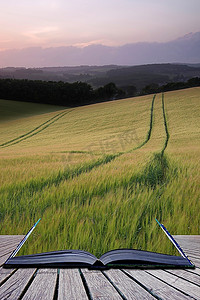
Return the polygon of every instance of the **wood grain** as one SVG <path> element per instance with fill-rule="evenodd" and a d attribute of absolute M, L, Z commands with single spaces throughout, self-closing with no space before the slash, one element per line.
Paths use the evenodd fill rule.
<path fill-rule="evenodd" d="M 149 270 L 148 273 L 153 275 L 165 282 L 165 283 L 170 285 L 181 291 L 185 292 L 188 295 L 195 298 L 195 299 L 199 299 L 200 291 L 200 287 L 188 281 L 178 277 L 176 275 L 170 274 L 169 273 L 162 270 Z"/>
<path fill-rule="evenodd" d="M 24 237 L 24 235 L 0 235 L 0 244 L 11 242 L 14 243 L 19 243 Z"/>
<path fill-rule="evenodd" d="M 0 298 L 1 300 L 6 299 L 18 299 L 31 279 L 34 274 L 36 270 L 37 269 L 18 269 L 0 288 Z"/>
<path fill-rule="evenodd" d="M 186 270 L 177 270 L 171 269 L 173 270 L 167 270 L 165 271 L 169 273 L 177 276 L 193 283 L 199 286 L 200 286 L 200 276 L 194 273 L 189 272 Z"/>
<path fill-rule="evenodd" d="M 155 299 L 152 295 L 130 278 L 120 270 L 115 269 L 111 269 L 109 270 L 104 272 L 108 277 L 111 282 L 116 286 L 125 297 L 127 299 L 131 299 L 129 300 L 136 299 Z"/>
<path fill-rule="evenodd" d="M 25 236 L 21 235 L 7 235 L 9 236 L 4 235 L 0 235 L 0 266 L 4 264 L 4 263 L 8 258 L 12 252 L 16 249 L 17 246 L 23 238 Z"/>
<path fill-rule="evenodd" d="M 194 268 L 196 269 L 187 270 L 188 272 L 193 273 L 194 273 L 200 276 L 200 268 Z"/>
<path fill-rule="evenodd" d="M 192 249 L 196 250 L 200 249 L 200 235 L 175 235 L 174 237 L 175 239 L 181 247 L 181 248 L 188 249 L 192 250 Z"/>
<path fill-rule="evenodd" d="M 101 271 L 92 270 L 82 269 L 82 272 L 84 276 L 88 286 L 89 290 L 91 294 L 92 299 L 113 300 L 115 300 L 122 299 L 118 292 L 115 289 L 102 273 Z"/>
<path fill-rule="evenodd" d="M 72 299 L 77 300 L 81 299 L 82 300 L 88 300 L 88 299 L 82 280 L 78 269 L 62 269 L 60 270 L 59 279 L 59 285 L 58 300 L 70 300 Z"/>
<path fill-rule="evenodd" d="M 7 278 L 16 270 L 14 269 L 5 269 L 1 267 L 0 270 L 0 284 Z"/>
<path fill-rule="evenodd" d="M 37 300 L 41 299 L 48 300 L 53 300 L 56 286 L 57 274 L 57 269 L 39 269 L 33 281 L 24 296 L 23 299 L 28 300 L 33 300 L 37 299 Z"/>
<path fill-rule="evenodd" d="M 2 266 L 9 257 L 11 253 L 11 252 L 1 257 L 0 258 L 0 266 Z"/>
<path fill-rule="evenodd" d="M 196 267 L 200 268 L 200 259 L 198 259 L 188 256 L 188 257 L 195 266 Z"/>
<path fill-rule="evenodd" d="M 174 300 L 186 299 L 190 298 L 186 296 L 182 293 L 178 291 L 174 288 L 154 277 L 150 274 L 143 270 L 132 270 L 126 269 L 128 270 L 124 270 L 124 271 L 132 276 L 132 277 L 149 290 L 156 296 L 166 300 L 172 299 Z M 164 271 L 160 271 L 163 272 L 164 274 Z"/>

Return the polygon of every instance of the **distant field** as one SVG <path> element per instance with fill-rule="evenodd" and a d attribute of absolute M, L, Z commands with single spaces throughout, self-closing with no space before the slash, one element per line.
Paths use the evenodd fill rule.
<path fill-rule="evenodd" d="M 38 105 L 33 103 L 21 102 L 16 101 L 0 100 L 0 123 L 18 119 L 37 115 L 38 114 L 45 114 L 49 112 L 54 112 L 61 109 L 60 106 L 55 106 L 43 104 Z"/>
<path fill-rule="evenodd" d="M 132 247 L 156 251 L 173 253 L 172 248 L 155 222 L 155 216 L 165 225 L 172 234 L 200 234 L 199 214 L 200 178 L 199 172 L 200 144 L 200 88 L 193 88 L 157 95 L 152 95 L 85 106 L 72 109 L 19 102 L 0 100 L 0 201 L 1 225 L 0 234 L 22 234 L 28 231 L 34 222 L 41 217 L 41 222 L 21 253 L 30 253 L 49 250 L 76 248 L 87 250 L 97 255 L 114 248 Z"/>

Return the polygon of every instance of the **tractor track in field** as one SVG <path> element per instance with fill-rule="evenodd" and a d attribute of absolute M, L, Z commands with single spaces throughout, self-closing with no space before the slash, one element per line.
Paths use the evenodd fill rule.
<path fill-rule="evenodd" d="M 60 119 L 72 111 L 74 110 L 72 109 L 73 110 L 68 110 L 60 113 L 51 118 L 45 122 L 36 127 L 30 131 L 13 139 L 8 141 L 1 144 L 0 145 L 1 148 L 5 148 L 19 143 L 27 139 L 32 137 L 41 132 Z"/>
<path fill-rule="evenodd" d="M 71 170 L 67 169 L 51 176 L 49 178 L 33 179 L 23 185 L 19 184 L 15 184 L 11 186 L 7 187 L 2 187 L 0 192 L 5 192 L 7 200 L 12 200 L 17 199 L 18 203 L 25 194 L 27 198 L 32 198 L 37 192 L 42 193 L 45 188 L 49 188 L 53 186 L 58 186 L 64 181 L 79 177 L 81 174 L 85 174 L 101 166 L 108 164 L 116 158 L 128 152 L 124 152 L 111 155 L 104 155 L 104 157 L 99 159 L 77 167 Z M 83 190 L 81 196 L 79 191 L 74 190 L 72 194 L 68 195 L 65 201 L 74 201 L 79 198 L 82 198 L 82 202 L 89 198 L 93 197 L 105 197 L 107 193 L 114 189 L 115 190 L 122 187 L 129 188 L 130 191 L 139 185 L 140 187 L 146 186 L 150 188 L 153 188 L 165 182 L 165 169 L 164 172 L 164 177 L 155 179 L 155 183 L 151 181 L 151 176 L 149 179 L 149 168 L 152 162 L 151 160 L 145 169 L 138 173 L 133 175 L 129 178 L 123 178 L 120 180 L 114 180 L 112 183 L 110 182 L 93 187 L 91 191 Z M 165 159 L 164 152 L 167 146 L 169 139 L 169 135 L 165 111 L 164 98 L 163 94 L 162 101 L 162 106 L 165 130 L 166 134 L 166 138 L 164 146 L 159 154 L 158 152 L 159 158 L 156 162 L 162 165 Z M 153 124 L 153 118 L 155 95 L 152 101 L 150 123 L 150 127 L 147 136 L 146 140 L 139 146 L 136 149 L 140 148 L 144 145 L 150 140 Z M 6 213 L 2 206 L 1 210 L 3 215 Z M 146 206 L 145 212 L 148 208 Z M 153 173 L 151 171 L 150 175 Z M 46 205 L 48 206 L 48 202 Z"/>
<path fill-rule="evenodd" d="M 154 104 L 156 96 L 157 95 L 154 95 L 152 101 L 150 116 L 150 121 L 149 130 L 147 134 L 147 136 L 144 142 L 140 145 L 131 150 L 127 151 L 127 153 L 141 148 L 150 140 L 152 132 L 153 124 L 153 120 Z"/>
<path fill-rule="evenodd" d="M 164 96 L 164 92 L 162 95 L 162 108 L 163 114 L 164 124 L 166 136 L 166 138 L 164 146 L 161 152 L 162 157 L 163 156 L 166 149 L 167 148 L 170 136 L 169 132 L 168 127 L 166 116 L 165 105 Z"/>
<path fill-rule="evenodd" d="M 140 145 L 135 148 L 125 152 L 121 152 L 114 154 L 109 154 L 105 155 L 101 158 L 86 164 L 78 167 L 72 170 L 67 169 L 61 172 L 46 179 L 39 180 L 35 179 L 31 180 L 23 186 L 23 191 L 28 191 L 32 195 L 36 192 L 43 190 L 43 188 L 48 187 L 53 185 L 58 186 L 62 181 L 67 180 L 80 176 L 81 174 L 91 172 L 95 168 L 108 164 L 116 158 L 133 151 L 139 149 L 147 143 L 150 139 L 152 131 L 153 125 L 153 120 L 154 104 L 156 95 L 154 95 L 152 101 L 150 115 L 150 123 L 148 132 L 145 141 Z M 60 118 L 70 111 L 62 113 L 55 116 L 49 120 L 29 132 L 25 135 L 18 137 L 19 140 L 14 139 L 6 143 L 12 143 L 8 145 L 4 143 L 2 147 L 10 146 L 20 142 L 38 133 L 55 122 Z M 11 195 L 9 192 L 11 198 L 14 191 L 20 196 L 21 184 L 18 185 L 11 186 Z M 6 188 L 2 188 L 2 191 L 6 190 Z M 50 123 L 48 122 L 53 121 Z M 41 129 L 38 131 L 36 130 Z M 44 126 L 46 127 L 41 127 Z"/>

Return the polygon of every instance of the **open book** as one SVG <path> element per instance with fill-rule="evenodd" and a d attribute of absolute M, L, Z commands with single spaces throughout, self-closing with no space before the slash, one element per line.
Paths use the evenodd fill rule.
<path fill-rule="evenodd" d="M 126 268 L 128 267 L 132 268 L 139 267 L 161 267 L 165 268 L 169 267 L 171 268 L 176 267 L 182 268 L 193 267 L 184 257 L 180 256 L 175 256 L 139 250 L 129 249 L 118 249 L 116 250 L 112 250 L 104 254 L 98 259 L 92 254 L 88 252 L 79 250 L 65 250 L 42 253 L 31 255 L 20 256 L 11 258 L 5 263 L 4 267 L 40 267 L 44 268 L 51 267 L 80 267 L 95 268 L 99 269 L 106 268 L 111 268 L 115 267 L 118 268 L 122 267 Z"/>
<path fill-rule="evenodd" d="M 30 255 L 19 256 L 15 257 L 16 254 L 24 243 L 24 238 L 12 255 L 10 256 L 3 266 L 7 268 L 14 268 L 18 267 L 22 268 L 31 267 L 38 267 L 42 268 L 55 267 L 65 267 L 72 268 L 74 267 L 98 269 L 111 268 L 177 268 L 194 268 L 194 266 L 187 257 L 177 243 L 162 224 L 158 223 L 167 235 L 181 254 L 181 256 L 175 256 L 164 254 L 146 251 L 131 249 L 118 249 L 109 251 L 102 255 L 99 259 L 92 254 L 88 252 L 80 250 L 65 250 L 42 253 Z M 35 227 L 33 227 L 25 237 L 30 234 Z M 38 222 L 34 225 L 36 226 Z"/>

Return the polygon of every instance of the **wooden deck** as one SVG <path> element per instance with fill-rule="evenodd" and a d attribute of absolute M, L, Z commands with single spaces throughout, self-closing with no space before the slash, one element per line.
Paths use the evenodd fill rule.
<path fill-rule="evenodd" d="M 179 299 L 200 299 L 200 236 L 175 236 L 175 238 L 188 256 L 196 266 L 195 270 L 141 270 L 123 269 L 125 270 L 112 269 L 105 271 L 96 271 L 85 269 L 6 269 L 0 267 L 0 299 L 35 299 L 33 300 L 44 299 L 52 300 L 61 299 L 79 300 L 84 299 L 103 299 L 107 300 L 112 299 Z M 2 265 L 19 242 L 23 236 L 0 236 L 0 265 Z"/>

